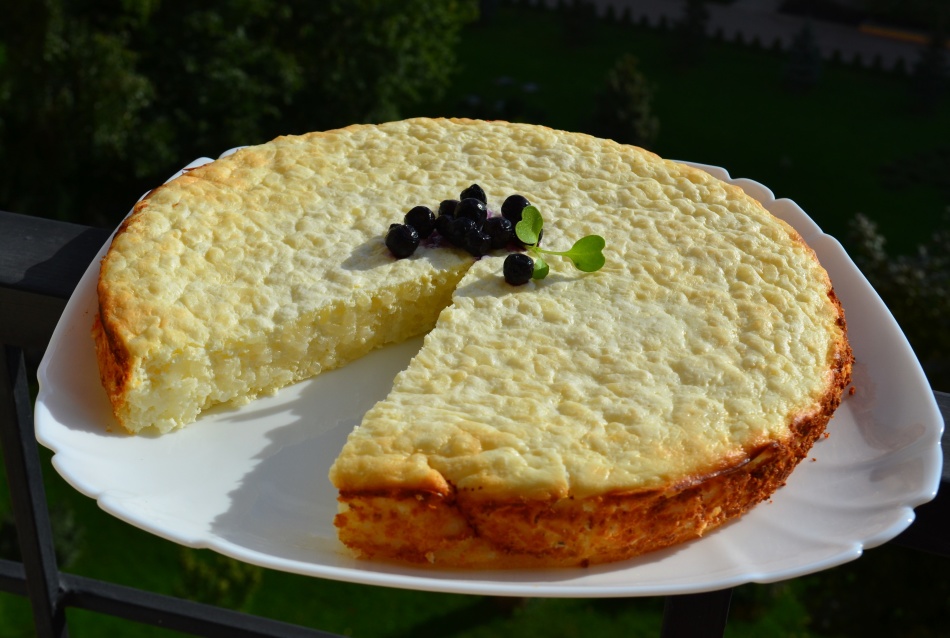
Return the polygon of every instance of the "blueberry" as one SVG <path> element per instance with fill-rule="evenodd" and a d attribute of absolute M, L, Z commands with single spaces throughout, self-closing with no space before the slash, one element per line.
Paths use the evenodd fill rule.
<path fill-rule="evenodd" d="M 489 235 L 483 231 L 475 229 L 466 234 L 462 239 L 463 248 L 472 255 L 476 257 L 480 257 L 488 253 L 491 248 L 491 239 Z"/>
<path fill-rule="evenodd" d="M 493 217 L 486 220 L 484 229 L 491 239 L 491 248 L 496 249 L 503 248 L 514 239 L 514 226 L 511 221 L 503 217 Z"/>
<path fill-rule="evenodd" d="M 447 239 L 451 237 L 454 218 L 450 216 L 443 215 L 436 218 L 435 225 L 435 229 L 441 235 Z"/>
<path fill-rule="evenodd" d="M 465 217 L 460 217 L 455 219 L 452 223 L 448 239 L 457 246 L 464 247 L 464 240 L 467 235 L 478 230 L 474 221 Z"/>
<path fill-rule="evenodd" d="M 445 200 L 440 203 L 438 212 L 439 216 L 454 217 L 456 208 L 460 202 L 457 200 L 448 199 L 450 200 Z"/>
<path fill-rule="evenodd" d="M 488 214 L 487 207 L 484 202 L 475 198 L 467 198 L 460 201 L 455 211 L 456 218 L 470 218 L 479 230 L 484 226 Z"/>
<path fill-rule="evenodd" d="M 506 258 L 503 267 L 505 281 L 512 285 L 521 285 L 526 283 L 531 279 L 534 269 L 534 260 L 525 253 L 511 253 Z"/>
<path fill-rule="evenodd" d="M 416 206 L 409 211 L 405 216 L 405 224 L 411 226 L 416 229 L 420 237 L 424 239 L 430 236 L 435 227 L 436 217 L 432 210 L 425 206 Z"/>
<path fill-rule="evenodd" d="M 420 240 L 418 232 L 411 226 L 406 225 L 392 224 L 387 234 L 385 241 L 386 245 L 396 258 L 402 258 L 410 256 L 417 248 Z"/>
<path fill-rule="evenodd" d="M 473 198 L 478 200 L 487 205 L 487 197 L 483 189 L 477 184 L 473 184 L 461 192 L 459 199 L 463 200 L 467 198 Z"/>
<path fill-rule="evenodd" d="M 517 224 L 522 219 L 522 210 L 531 204 L 523 195 L 514 194 L 506 198 L 502 206 L 502 213 L 503 217 L 510 220 L 513 224 Z"/>

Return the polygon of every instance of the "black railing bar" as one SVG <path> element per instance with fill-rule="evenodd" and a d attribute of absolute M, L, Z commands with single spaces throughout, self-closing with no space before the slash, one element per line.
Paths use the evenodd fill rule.
<path fill-rule="evenodd" d="M 76 285 L 99 250 L 112 234 L 109 230 L 71 223 L 0 211 L 0 227 L 5 231 L 0 233 L 0 286 L 29 292 L 65 301 L 69 299 Z"/>
<path fill-rule="evenodd" d="M 4 361 L 0 368 L 0 404 L 3 408 L 0 432 L 19 544 L 23 562 L 0 561 L 0 590 L 27 595 L 32 608 L 36 633 L 39 638 L 68 636 L 65 608 L 72 606 L 107 613 L 115 616 L 202 636 L 248 638 L 317 638 L 335 635 L 278 621 L 59 572 L 57 565 L 37 445 L 33 432 L 32 413 L 23 353 L 17 348 L 4 345 Z"/>
<path fill-rule="evenodd" d="M 258 638 L 334 638 L 338 635 L 304 627 L 173 597 L 66 573 L 59 575 L 63 608 L 77 608 L 199 636 L 211 637 Z M 26 572 L 22 563 L 0 559 L 0 591 L 27 596 Z"/>
<path fill-rule="evenodd" d="M 216 607 L 62 572 L 59 577 L 61 601 L 64 608 L 78 608 L 200 636 L 214 637 L 219 636 L 242 638 L 328 638 L 338 635 L 279 621 Z M 24 596 L 28 596 L 26 572 L 21 562 L 0 559 L 0 591 Z"/>
<path fill-rule="evenodd" d="M 60 600 L 59 575 L 36 439 L 33 435 L 33 414 L 23 352 L 17 348 L 4 345 L 4 356 L 0 366 L 0 442 L 2 446 L 18 540 L 25 574 L 27 592 L 33 612 L 36 633 L 39 638 L 65 638 L 68 634 L 64 610 Z"/>
<path fill-rule="evenodd" d="M 332 638 L 338 635 L 266 618 L 107 582 L 64 573 L 60 576 L 64 594 L 64 603 L 69 607 L 74 607 L 208 638 Z"/>
<path fill-rule="evenodd" d="M 26 597 L 28 594 L 26 584 L 26 573 L 23 564 L 19 562 L 4 559 L 0 559 L 0 591 L 2 591 Z"/>

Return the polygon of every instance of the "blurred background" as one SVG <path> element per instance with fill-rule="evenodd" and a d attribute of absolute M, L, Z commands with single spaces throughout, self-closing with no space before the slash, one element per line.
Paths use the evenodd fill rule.
<path fill-rule="evenodd" d="M 950 4 L 945 0 L 562 0 L 558 1 L 450 0 L 207 1 L 153 0 L 0 0 L 0 210 L 113 228 L 141 195 L 194 159 L 282 135 L 416 116 L 457 116 L 522 121 L 596 134 L 645 147 L 663 156 L 722 166 L 734 176 L 750 178 L 799 203 L 821 227 L 841 241 L 891 308 L 925 367 L 933 388 L 950 392 Z M 63 564 L 69 571 L 357 636 L 657 635 L 663 608 L 660 600 L 510 600 L 399 591 L 307 579 L 248 566 L 205 552 L 179 548 L 103 514 L 50 471 L 46 475 Z M 950 587 L 946 562 L 889 546 L 872 550 L 852 564 L 785 583 L 739 587 L 734 598 L 728 636 L 950 636 Z M 70 613 L 73 636 L 171 636 L 175 634 L 78 611 Z M 0 636 L 32 636 L 28 604 L 19 597 L 0 595 Z M 0 519 L 0 557 L 16 557 L 15 539 L 9 514 Z M 8 510 L 6 490 L 0 496 L 0 514 Z"/>

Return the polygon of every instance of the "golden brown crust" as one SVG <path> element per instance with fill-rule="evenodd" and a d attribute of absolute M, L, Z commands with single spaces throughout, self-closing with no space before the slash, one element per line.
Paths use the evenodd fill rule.
<path fill-rule="evenodd" d="M 108 395 L 117 419 L 121 423 L 119 413 L 124 400 L 124 390 L 129 380 L 131 369 L 128 362 L 128 353 L 122 345 L 120 340 L 115 339 L 112 332 L 108 330 L 101 318 L 102 314 L 101 310 L 95 315 L 92 331 L 101 382 Z"/>
<path fill-rule="evenodd" d="M 98 306 L 91 332 L 94 342 L 96 355 L 101 382 L 108 396 L 118 423 L 122 424 L 121 409 L 125 399 L 125 390 L 131 375 L 131 369 L 129 353 L 122 340 L 118 336 L 114 316 L 114 299 L 104 281 L 104 274 L 107 268 L 108 254 L 103 258 L 97 283 Z M 113 236 L 113 244 L 116 237 L 126 232 L 141 210 L 145 207 L 144 203 L 152 193 L 150 191 L 134 208 L 131 214 L 122 221 Z"/>
<path fill-rule="evenodd" d="M 126 399 L 126 390 L 132 374 L 132 366 L 128 348 L 119 335 L 120 322 L 116 319 L 116 299 L 104 281 L 107 277 L 110 252 L 101 261 L 100 272 L 97 281 L 97 291 L 98 305 L 91 332 L 94 342 L 101 382 L 110 400 L 116 420 L 126 431 L 133 432 L 124 423 L 122 412 Z M 147 193 L 134 207 L 131 213 L 122 221 L 113 235 L 112 244 L 122 235 L 128 232 L 135 224 L 149 204 L 151 197 L 164 186 L 159 186 Z"/>
<path fill-rule="evenodd" d="M 686 479 L 666 488 L 607 494 L 583 498 L 552 498 L 544 500 L 482 499 L 477 493 L 456 491 L 452 486 L 440 492 L 422 490 L 340 491 L 341 510 L 335 520 L 341 540 L 360 558 L 458 568 L 517 568 L 585 566 L 627 559 L 695 539 L 748 511 L 780 488 L 825 429 L 851 379 L 853 356 L 847 340 L 843 309 L 832 288 L 828 294 L 838 313 L 837 325 L 843 333 L 829 354 L 831 380 L 814 413 L 790 417 L 789 438 L 757 446 L 738 464 Z"/>

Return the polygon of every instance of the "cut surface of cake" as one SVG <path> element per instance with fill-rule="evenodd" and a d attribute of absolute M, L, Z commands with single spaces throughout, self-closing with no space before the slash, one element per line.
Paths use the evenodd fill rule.
<path fill-rule="evenodd" d="M 349 438 L 329 473 L 341 496 L 336 522 L 342 542 L 359 557 L 454 567 L 535 567 L 584 565 L 619 560 L 699 537 L 772 495 L 820 436 L 850 380 L 851 359 L 843 313 L 827 275 L 800 236 L 738 188 L 635 147 L 531 125 L 463 120 L 418 119 L 277 139 L 188 172 L 143 200 L 120 230 L 103 262 L 99 285 L 100 310 L 94 329 L 102 377 L 118 420 L 128 431 L 180 428 L 216 402 L 240 402 L 340 365 L 384 344 L 427 332 L 421 351 Z M 496 212 L 507 195 L 522 194 L 545 215 L 544 247 L 561 252 L 587 234 L 604 236 L 606 265 L 586 274 L 553 257 L 548 278 L 513 287 L 501 275 L 506 249 L 475 259 L 435 238 L 404 259 L 395 259 L 382 242 L 387 229 L 415 205 L 435 206 L 477 182 Z"/>

